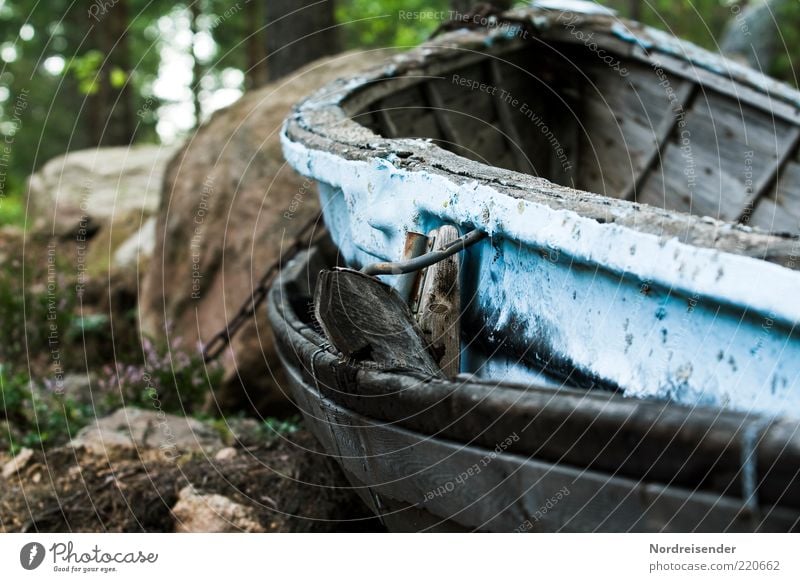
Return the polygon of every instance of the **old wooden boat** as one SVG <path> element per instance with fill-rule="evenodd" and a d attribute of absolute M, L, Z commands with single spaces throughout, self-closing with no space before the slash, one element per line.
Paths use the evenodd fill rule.
<path fill-rule="evenodd" d="M 506 530 L 532 524 L 530 529 L 793 529 L 800 499 L 797 489 L 800 355 L 798 290 L 800 95 L 789 87 L 663 33 L 613 16 L 592 4 L 571 2 L 569 12 L 550 3 L 474 19 L 477 26 L 451 31 L 356 78 L 337 81 L 298 105 L 283 127 L 284 156 L 295 169 L 318 182 L 325 220 L 342 264 L 354 268 L 408 257 L 410 239 L 447 226 L 488 235 L 465 251 L 459 262 L 461 344 L 456 378 L 434 377 L 415 366 L 370 366 L 370 353 L 342 354 L 307 312 L 318 270 L 334 260 L 320 252 L 302 258 L 271 294 L 270 314 L 298 404 L 321 439 L 381 514 L 418 517 L 417 525 Z M 511 436 L 518 436 L 476 477 L 461 478 L 459 494 L 432 496 Z M 407 276 L 382 276 L 382 280 L 407 297 Z M 541 513 L 561 486 L 572 493 L 554 509 Z"/>
<path fill-rule="evenodd" d="M 540 384 L 482 380 L 469 373 L 448 378 L 412 367 L 343 357 L 332 348 L 309 307 L 320 279 L 337 261 L 336 250 L 318 246 L 288 262 L 268 296 L 268 311 L 278 350 L 288 375 L 287 392 L 326 451 L 338 461 L 356 491 L 392 531 L 438 531 L 471 530 L 507 532 L 586 531 L 795 531 L 800 523 L 800 425 L 797 421 L 704 407 L 693 407 L 662 400 L 630 398 L 618 393 L 567 386 L 556 389 Z M 358 317 L 345 305 L 345 315 Z"/>

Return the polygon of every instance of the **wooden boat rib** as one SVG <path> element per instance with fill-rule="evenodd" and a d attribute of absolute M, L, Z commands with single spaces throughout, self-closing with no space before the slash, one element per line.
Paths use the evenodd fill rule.
<path fill-rule="evenodd" d="M 800 287 L 798 226 L 800 201 L 797 190 L 800 94 L 782 84 L 660 32 L 609 15 L 534 8 L 508 12 L 489 29 L 452 31 L 359 77 L 336 82 L 298 105 L 283 127 L 284 156 L 296 170 L 318 181 L 327 225 L 347 265 L 357 268 L 372 262 L 399 259 L 407 232 L 427 233 L 444 224 L 487 231 L 492 237 L 469 250 L 463 262 L 464 335 L 474 340 L 464 352 L 462 371 L 482 377 L 573 385 L 770 415 L 797 415 L 800 410 L 800 345 L 796 328 L 800 303 L 788 300 Z"/>

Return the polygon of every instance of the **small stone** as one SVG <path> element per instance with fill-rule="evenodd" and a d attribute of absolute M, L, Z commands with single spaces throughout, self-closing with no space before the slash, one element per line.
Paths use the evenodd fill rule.
<path fill-rule="evenodd" d="M 235 417 L 227 420 L 227 428 L 231 435 L 234 442 L 240 446 L 246 448 L 263 444 L 264 440 L 264 435 L 263 424 L 251 418 L 239 418 Z"/>
<path fill-rule="evenodd" d="M 218 533 L 237 532 L 264 533 L 264 529 L 254 516 L 252 509 L 233 501 L 228 498 L 218 494 L 199 494 L 193 487 L 187 486 L 180 491 L 178 501 L 172 511 L 176 521 L 175 531 L 186 533 Z"/>
<path fill-rule="evenodd" d="M 216 452 L 215 459 L 219 461 L 224 461 L 229 460 L 233 458 L 238 454 L 236 449 L 232 447 L 226 447 Z"/>
<path fill-rule="evenodd" d="M 33 450 L 26 448 L 24 448 L 2 467 L 2 476 L 6 479 L 11 477 L 23 469 L 31 459 L 33 456 Z"/>
<path fill-rule="evenodd" d="M 83 428 L 74 439 L 68 445 L 75 449 L 82 449 L 90 454 L 111 459 L 120 459 L 134 456 L 136 451 L 136 445 L 129 435 L 119 432 L 95 426 L 91 426 Z"/>

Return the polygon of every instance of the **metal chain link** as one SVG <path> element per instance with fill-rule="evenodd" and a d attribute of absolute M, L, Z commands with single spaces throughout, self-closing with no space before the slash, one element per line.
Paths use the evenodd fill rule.
<path fill-rule="evenodd" d="M 321 221 L 321 211 L 305 223 L 297 234 L 293 243 L 272 263 L 261 277 L 252 293 L 242 305 L 236 314 L 224 328 L 214 335 L 210 341 L 202 348 L 203 361 L 207 363 L 217 358 L 230 343 L 233 337 L 249 318 L 253 316 L 260 305 L 267 297 L 271 283 L 285 261 L 291 258 L 299 251 L 302 246 L 313 244 L 321 235 L 325 231 L 324 226 L 308 240 L 305 236 L 312 227 Z"/>

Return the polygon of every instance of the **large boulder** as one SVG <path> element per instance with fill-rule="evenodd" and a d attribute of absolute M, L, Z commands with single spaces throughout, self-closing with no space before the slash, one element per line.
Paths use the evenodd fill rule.
<path fill-rule="evenodd" d="M 250 294 L 265 268 L 277 257 L 279 250 L 294 239 L 302 225 L 317 213 L 319 204 L 311 185 L 285 165 L 281 152 L 279 137 L 282 122 L 297 101 L 329 81 L 365 68 L 386 54 L 349 52 L 314 62 L 293 75 L 244 95 L 237 103 L 217 113 L 189 139 L 168 166 L 157 219 L 155 252 L 143 282 L 139 306 L 142 331 L 158 338 L 169 327 L 171 336 L 182 336 L 184 346 L 209 341 L 214 334 L 223 328 Z M 222 409 L 253 405 L 261 411 L 285 399 L 265 313 L 263 308 L 242 328 L 222 357 L 226 373 L 223 387 L 215 395 Z"/>
<path fill-rule="evenodd" d="M 157 211 L 164 171 L 168 161 L 174 154 L 177 148 L 157 145 L 141 145 L 129 147 L 96 148 L 71 152 L 48 161 L 28 179 L 28 211 L 34 230 L 54 233 L 60 236 L 68 236 L 83 228 L 97 229 L 122 218 L 148 216 Z"/>

